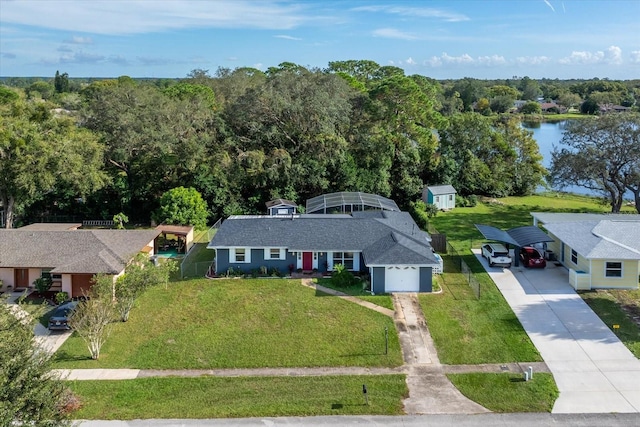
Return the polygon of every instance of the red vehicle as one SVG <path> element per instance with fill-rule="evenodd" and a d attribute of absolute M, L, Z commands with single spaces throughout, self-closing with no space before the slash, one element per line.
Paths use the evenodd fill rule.
<path fill-rule="evenodd" d="M 522 247 L 520 253 L 520 258 L 524 266 L 530 268 L 546 268 L 546 261 L 540 252 L 536 248 L 532 247 Z"/>

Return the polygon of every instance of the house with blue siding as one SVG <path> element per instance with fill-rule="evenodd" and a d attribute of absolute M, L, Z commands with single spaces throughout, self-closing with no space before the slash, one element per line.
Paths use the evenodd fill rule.
<path fill-rule="evenodd" d="M 269 269 L 276 268 L 286 275 L 293 270 L 331 272 L 337 263 L 354 272 L 368 273 L 371 279 L 371 288 L 374 293 L 403 292 L 432 292 L 432 268 L 439 266 L 439 260 L 433 252 L 430 242 L 430 236 L 419 228 L 408 213 L 397 210 L 364 210 L 343 214 L 295 214 L 287 216 L 257 215 L 238 215 L 227 218 L 207 246 L 216 251 L 216 274 L 223 275 L 230 269 L 249 272 L 264 267 Z"/>

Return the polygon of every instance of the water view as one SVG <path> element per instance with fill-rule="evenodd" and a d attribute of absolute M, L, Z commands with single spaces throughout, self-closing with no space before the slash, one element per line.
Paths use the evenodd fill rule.
<path fill-rule="evenodd" d="M 543 165 L 548 169 L 551 164 L 551 154 L 554 148 L 559 147 L 567 121 L 561 121 L 559 122 L 527 123 L 523 121 L 522 126 L 526 129 L 532 131 L 534 139 L 537 141 L 541 155 L 543 156 Z M 555 188 L 555 190 L 575 193 L 579 194 L 598 195 L 593 192 L 582 187 L 574 186 L 568 186 L 563 188 Z M 632 194 L 629 192 L 624 196 L 630 199 L 632 198 Z"/>

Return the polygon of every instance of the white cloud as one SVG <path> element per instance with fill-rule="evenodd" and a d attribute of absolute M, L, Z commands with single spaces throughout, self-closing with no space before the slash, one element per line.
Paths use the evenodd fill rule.
<path fill-rule="evenodd" d="M 65 39 L 64 41 L 65 43 L 74 44 L 93 44 L 93 41 L 91 37 L 74 36 L 69 39 Z"/>
<path fill-rule="evenodd" d="M 630 60 L 631 62 L 636 64 L 640 64 L 640 50 L 636 51 L 632 51 L 630 54 Z"/>
<path fill-rule="evenodd" d="M 434 18 L 448 22 L 456 22 L 469 21 L 470 19 L 466 15 L 450 12 L 442 9 L 411 7 L 381 6 L 362 6 L 350 9 L 355 12 L 385 12 L 391 14 L 424 18 Z"/>
<path fill-rule="evenodd" d="M 555 9 L 551 3 L 547 0 L 543 0 L 546 5 L 554 12 L 555 12 Z"/>
<path fill-rule="evenodd" d="M 622 63 L 622 50 L 616 46 L 611 46 L 605 51 L 607 52 L 601 51 L 592 52 L 586 51 L 574 51 L 567 57 L 561 58 L 558 62 L 564 65 L 588 65 L 601 64 L 618 65 Z"/>
<path fill-rule="evenodd" d="M 622 63 L 622 49 L 616 46 L 611 46 L 607 49 L 606 56 L 611 64 L 614 64 L 618 65 Z"/>
<path fill-rule="evenodd" d="M 444 51 L 440 57 L 434 56 L 429 59 L 425 62 L 434 67 L 438 67 L 444 65 L 469 65 L 475 62 L 473 58 L 469 55 L 465 54 L 455 57 L 456 56 L 451 56 Z"/>
<path fill-rule="evenodd" d="M 276 35 L 273 37 L 289 40 L 298 41 L 302 40 L 301 38 L 293 37 L 294 36 L 282 35 Z"/>
<path fill-rule="evenodd" d="M 418 37 L 412 34 L 403 32 L 399 30 L 391 28 L 382 28 L 373 31 L 373 36 L 378 37 L 397 39 L 408 40 L 416 40 Z"/>
<path fill-rule="evenodd" d="M 477 58 L 477 62 L 479 65 L 486 66 L 490 66 L 503 65 L 507 63 L 507 62 L 503 56 L 497 55 L 493 54 L 495 55 L 487 56 L 481 56 Z"/>
<path fill-rule="evenodd" d="M 551 58 L 546 56 L 533 56 L 529 57 L 517 57 L 515 61 L 517 64 L 524 65 L 540 65 L 548 63 L 551 61 Z"/>
<path fill-rule="evenodd" d="M 156 2 L 148 1 L 130 1 L 125 4 L 119 1 L 105 0 L 68 0 L 62 8 L 60 2 L 50 1 L 24 0 L 24 1 L 2 1 L 2 22 L 50 28 L 69 31 L 97 34 L 137 34 L 187 28 L 246 28 L 269 29 L 289 29 L 297 26 L 304 22 L 323 18 L 318 16 L 304 16 L 304 5 L 287 4 L 279 4 L 272 2 L 258 2 L 242 0 L 193 1 L 165 0 Z"/>
<path fill-rule="evenodd" d="M 412 65 L 416 65 L 417 63 L 412 59 L 414 58 L 410 57 L 408 59 L 404 61 L 405 64 Z"/>

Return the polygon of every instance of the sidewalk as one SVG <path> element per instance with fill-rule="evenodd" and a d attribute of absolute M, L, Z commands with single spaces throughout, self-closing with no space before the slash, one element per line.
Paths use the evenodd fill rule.
<path fill-rule="evenodd" d="M 477 252 L 478 258 L 498 287 L 552 372 L 560 393 L 552 413 L 599 413 L 616 412 L 621 413 L 640 412 L 640 362 L 577 294 L 569 284 L 567 270 L 550 262 L 546 269 L 533 270 L 516 267 L 510 269 L 490 268 Z"/>

